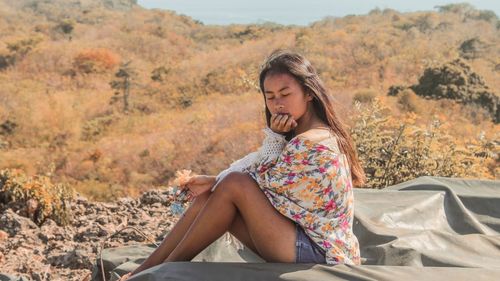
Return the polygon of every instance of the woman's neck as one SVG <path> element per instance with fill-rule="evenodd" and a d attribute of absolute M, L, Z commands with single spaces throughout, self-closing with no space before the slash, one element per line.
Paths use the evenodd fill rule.
<path fill-rule="evenodd" d="M 328 124 L 325 123 L 317 116 L 312 108 L 309 108 L 305 114 L 298 120 L 298 124 L 294 131 L 295 136 L 303 133 L 311 129 L 318 128 L 328 128 Z"/>

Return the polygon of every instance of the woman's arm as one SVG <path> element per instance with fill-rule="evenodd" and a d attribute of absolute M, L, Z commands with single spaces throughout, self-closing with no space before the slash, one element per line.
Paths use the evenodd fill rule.
<path fill-rule="evenodd" d="M 287 143 L 284 135 L 277 133 L 273 131 L 268 127 L 262 129 L 266 136 L 265 137 L 262 145 L 257 151 L 253 152 L 238 160 L 232 163 L 230 167 L 219 173 L 216 177 L 216 181 L 217 183 L 225 177 L 228 173 L 235 171 L 242 171 L 255 163 L 259 163 L 263 161 L 268 161 L 276 159 L 280 154 Z M 211 190 L 213 192 L 218 184 L 215 184 Z"/>

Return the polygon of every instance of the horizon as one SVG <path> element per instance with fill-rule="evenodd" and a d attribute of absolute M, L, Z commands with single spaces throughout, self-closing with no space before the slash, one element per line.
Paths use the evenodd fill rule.
<path fill-rule="evenodd" d="M 238 1 L 214 0 L 209 3 L 197 0 L 138 0 L 139 5 L 148 9 L 161 9 L 174 11 L 179 14 L 185 15 L 209 25 L 251 24 L 269 22 L 287 25 L 300 25 L 305 26 L 330 16 L 337 17 L 366 14 L 374 9 L 393 9 L 403 13 L 422 11 L 436 11 L 435 7 L 450 4 L 467 3 L 480 10 L 490 10 L 500 15 L 500 1 L 496 3 L 490 0 L 456 1 L 447 1 L 425 0 L 407 3 L 403 1 L 387 0 L 374 0 L 350 2 L 335 0 L 312 0 L 305 2 L 287 2 L 283 0 L 268 1 L 256 0 L 251 2 L 245 1 Z"/>

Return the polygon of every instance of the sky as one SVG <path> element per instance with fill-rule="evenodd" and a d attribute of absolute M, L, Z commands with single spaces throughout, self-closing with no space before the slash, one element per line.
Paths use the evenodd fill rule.
<path fill-rule="evenodd" d="M 441 1 L 437 0 L 420 0 L 416 1 L 402 0 L 312 0 L 303 1 L 281 0 L 160 0 L 138 0 L 138 4 L 146 8 L 157 8 L 176 11 L 176 13 L 187 15 L 206 24 L 213 24 L 226 25 L 235 23 L 239 24 L 260 23 L 268 21 L 283 24 L 307 25 L 312 22 L 319 20 L 327 16 L 341 17 L 350 14 L 366 14 L 371 10 L 377 7 L 381 9 L 390 8 L 401 12 L 424 11 L 435 11 L 435 6 L 453 3 L 466 2 L 481 10 L 491 10 L 500 16 L 500 0 Z"/>

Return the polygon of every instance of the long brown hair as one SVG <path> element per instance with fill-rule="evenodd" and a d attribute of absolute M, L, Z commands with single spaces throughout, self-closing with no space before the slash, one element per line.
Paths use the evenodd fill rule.
<path fill-rule="evenodd" d="M 264 80 L 268 74 L 288 74 L 294 77 L 301 86 L 304 92 L 313 95 L 313 108 L 318 117 L 330 127 L 336 135 L 338 140 L 339 148 L 347 157 L 350 169 L 352 180 L 354 186 L 361 186 L 365 184 L 365 174 L 358 158 L 354 142 L 346 129 L 346 125 L 338 117 L 334 109 L 331 96 L 328 93 L 323 83 L 315 69 L 307 59 L 299 53 L 288 50 L 277 49 L 270 54 L 261 66 L 259 78 L 260 88 L 265 100 Z M 267 125 L 270 126 L 271 113 L 266 104 L 266 117 Z M 285 134 L 287 141 L 294 137 L 294 130 Z"/>

